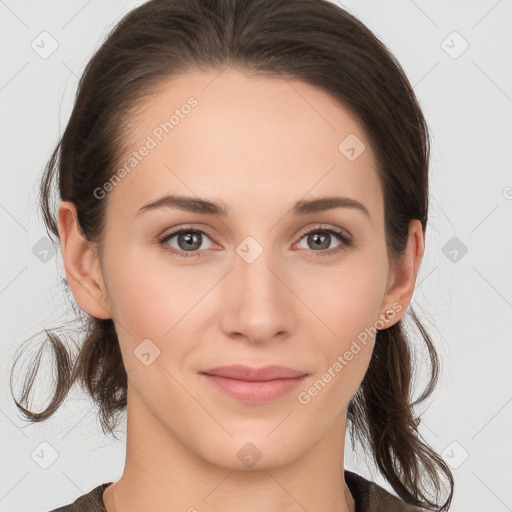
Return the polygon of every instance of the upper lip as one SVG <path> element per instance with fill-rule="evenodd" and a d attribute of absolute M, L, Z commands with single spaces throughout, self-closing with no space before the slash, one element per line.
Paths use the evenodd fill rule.
<path fill-rule="evenodd" d="M 285 367 L 276 365 L 274 365 L 258 368 L 253 368 L 243 365 L 232 365 L 226 366 L 217 367 L 204 371 L 199 372 L 204 374 L 223 377 L 240 380 L 249 381 L 268 381 L 278 379 L 286 379 L 295 378 L 307 375 L 307 372 L 300 371 Z"/>

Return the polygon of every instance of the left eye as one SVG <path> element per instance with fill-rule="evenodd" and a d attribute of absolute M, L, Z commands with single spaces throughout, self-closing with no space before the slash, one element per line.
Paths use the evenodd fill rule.
<path fill-rule="evenodd" d="M 203 236 L 211 240 L 208 234 L 201 229 L 183 228 L 167 235 L 159 239 L 159 245 L 164 246 L 167 251 L 180 257 L 201 256 L 201 251 L 212 247 L 203 247 Z M 312 250 L 312 256 L 327 256 L 348 249 L 352 243 L 351 238 L 342 232 L 331 228 L 316 228 L 302 234 L 299 240 L 299 245 L 301 240 L 306 239 L 306 244 L 321 250 Z M 333 236 L 339 240 L 340 244 L 334 248 L 330 248 Z M 173 247 L 168 242 L 177 237 L 178 248 Z"/>
<path fill-rule="evenodd" d="M 330 255 L 346 249 L 351 246 L 351 239 L 341 231 L 327 228 L 323 229 L 316 228 L 303 234 L 301 240 L 306 237 L 306 245 L 311 243 L 314 247 L 324 249 L 320 251 L 313 251 L 313 256 L 321 256 Z M 329 248 L 334 235 L 341 243 L 337 246 L 333 248 Z"/>

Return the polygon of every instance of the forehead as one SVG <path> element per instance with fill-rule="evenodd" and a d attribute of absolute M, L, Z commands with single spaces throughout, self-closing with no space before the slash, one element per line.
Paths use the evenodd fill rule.
<path fill-rule="evenodd" d="M 132 112 L 124 156 L 117 169 L 123 166 L 128 171 L 110 194 L 109 201 L 114 205 L 121 203 L 135 215 L 137 209 L 145 203 L 167 193 L 193 195 L 203 198 L 220 199 L 238 212 L 278 207 L 281 214 L 283 205 L 290 205 L 300 199 L 337 193 L 360 200 L 378 216 L 383 203 L 376 171 L 375 157 L 366 135 L 355 118 L 324 91 L 301 81 L 250 75 L 228 67 L 224 72 L 197 71 L 175 77 L 161 84 L 157 92 L 141 101 Z"/>

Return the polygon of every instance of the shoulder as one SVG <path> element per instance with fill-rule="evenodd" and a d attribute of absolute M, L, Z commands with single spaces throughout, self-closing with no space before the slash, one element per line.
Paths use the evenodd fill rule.
<path fill-rule="evenodd" d="M 401 499 L 395 496 L 374 482 L 370 481 L 355 473 L 345 470 L 345 480 L 356 503 L 356 512 L 420 512 L 424 510 L 407 503 Z"/>
<path fill-rule="evenodd" d="M 106 512 L 103 502 L 103 492 L 107 486 L 113 482 L 108 482 L 99 485 L 91 490 L 87 493 L 79 497 L 71 503 L 48 512 Z"/>

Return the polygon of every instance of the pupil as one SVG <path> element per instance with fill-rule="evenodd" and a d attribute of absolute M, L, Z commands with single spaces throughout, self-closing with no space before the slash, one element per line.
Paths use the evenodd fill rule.
<path fill-rule="evenodd" d="M 325 235 L 314 234 L 313 236 L 314 244 L 317 246 L 321 246 L 323 241 L 327 240 L 327 236 Z"/>
<path fill-rule="evenodd" d="M 189 243 L 194 244 L 194 238 L 198 239 L 198 236 L 190 233 L 185 233 L 183 236 L 185 237 L 186 243 L 187 244 L 191 244 Z M 198 248 L 194 246 L 193 249 L 197 249 Z M 189 245 L 189 249 L 190 249 L 190 245 Z M 197 240 L 196 243 L 197 245 Z M 200 247 L 200 244 L 199 245 Z"/>

